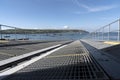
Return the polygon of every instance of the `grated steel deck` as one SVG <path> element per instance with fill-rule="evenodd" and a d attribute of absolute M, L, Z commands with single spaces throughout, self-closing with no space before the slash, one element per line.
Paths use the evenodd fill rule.
<path fill-rule="evenodd" d="M 89 53 L 86 49 L 80 42 L 81 41 L 76 41 L 72 43 L 68 45 L 68 46 L 53 53 L 48 56 L 44 57 L 43 59 L 39 60 L 36 62 L 17 72 L 16 73 L 9 76 L 3 79 L 4 80 L 107 80 L 109 79 L 105 72 L 103 70 L 97 63 L 92 56 L 91 57 Z"/>
<path fill-rule="evenodd" d="M 54 42 L 43 42 L 34 44 L 30 44 L 22 45 L 23 44 L 19 45 L 14 46 L 16 45 L 11 46 L 13 45 L 9 46 L 0 46 L 0 60 L 3 60 L 13 57 L 25 54 L 26 53 L 27 53 L 37 50 L 49 47 L 55 45 L 59 44 L 63 44 L 67 42 L 70 42 L 68 41 L 58 41 Z"/>

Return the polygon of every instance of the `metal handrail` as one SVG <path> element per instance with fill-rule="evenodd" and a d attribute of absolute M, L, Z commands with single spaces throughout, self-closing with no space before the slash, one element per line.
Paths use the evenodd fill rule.
<path fill-rule="evenodd" d="M 15 34 L 14 32 L 15 36 L 15 40 L 17 40 L 17 30 L 19 29 L 24 30 L 24 29 L 12 26 L 4 25 L 5 24 L 0 24 L 0 39 L 3 39 L 2 34 L 3 34 L 2 29 L 3 31 L 3 27 L 11 28 L 11 29 L 15 30 Z M 26 32 L 25 33 L 26 35 Z"/>
<path fill-rule="evenodd" d="M 114 21 L 104 26 L 103 26 L 96 30 L 90 33 L 89 36 L 92 36 L 90 37 L 94 40 L 111 40 L 112 36 L 111 33 L 115 31 L 116 30 L 117 32 L 115 36 L 117 37 L 116 41 L 120 41 L 120 19 L 118 19 Z M 112 26 L 110 26 L 115 24 L 117 23 L 117 26 L 116 27 L 118 28 L 116 29 Z M 112 28 L 115 29 L 115 30 L 112 30 Z M 107 37 L 107 39 L 104 38 Z M 109 30 L 104 30 L 107 29 Z"/>
<path fill-rule="evenodd" d="M 0 24 L 0 26 L 4 26 L 5 27 L 17 29 L 22 29 L 17 27 L 12 26 L 4 25 L 5 24 Z"/>

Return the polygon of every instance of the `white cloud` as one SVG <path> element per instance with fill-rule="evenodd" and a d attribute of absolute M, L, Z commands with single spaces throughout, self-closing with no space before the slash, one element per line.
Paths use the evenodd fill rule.
<path fill-rule="evenodd" d="M 100 6 L 95 8 L 91 8 L 89 7 L 88 11 L 93 12 L 104 11 L 112 9 L 118 7 L 115 5 L 109 5 L 107 6 Z"/>
<path fill-rule="evenodd" d="M 87 5 L 83 4 L 81 4 L 78 0 L 74 0 L 76 4 L 80 7 L 81 7 L 85 9 L 89 12 L 96 12 L 109 10 L 115 8 L 119 7 L 117 6 L 119 5 L 107 5 L 103 6 L 91 7 Z"/>
<path fill-rule="evenodd" d="M 69 29 L 69 26 L 64 26 L 64 29 Z"/>

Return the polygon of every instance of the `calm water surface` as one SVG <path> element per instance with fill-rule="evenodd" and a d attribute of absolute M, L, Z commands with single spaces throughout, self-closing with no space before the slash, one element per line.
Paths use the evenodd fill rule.
<path fill-rule="evenodd" d="M 1 38 L 10 39 L 16 39 L 29 38 L 29 40 L 75 40 L 80 39 L 87 35 L 86 33 L 80 33 L 74 32 L 76 33 L 72 32 L 74 33 L 54 33 L 40 34 L 4 34 L 0 35 L 3 37 Z"/>

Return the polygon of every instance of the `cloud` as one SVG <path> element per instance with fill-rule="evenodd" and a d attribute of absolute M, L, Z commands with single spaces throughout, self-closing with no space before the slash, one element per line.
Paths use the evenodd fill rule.
<path fill-rule="evenodd" d="M 103 17 L 105 16 L 101 17 L 98 19 L 103 20 L 110 22 L 113 22 L 111 21 L 115 20 L 120 18 L 116 16 L 111 16 L 105 17 L 107 16 Z"/>
<path fill-rule="evenodd" d="M 107 5 L 103 6 L 91 7 L 87 5 L 83 4 L 81 4 L 78 0 L 74 0 L 76 4 L 80 7 L 81 7 L 85 9 L 89 12 L 97 12 L 110 10 L 114 8 L 117 8 L 119 6 L 117 5 Z"/>
<path fill-rule="evenodd" d="M 64 29 L 69 29 L 69 26 L 64 26 Z"/>
<path fill-rule="evenodd" d="M 92 12 L 96 12 L 109 10 L 117 7 L 116 5 L 110 5 L 108 6 L 102 6 L 94 8 L 91 8 L 89 7 L 88 11 Z"/>

